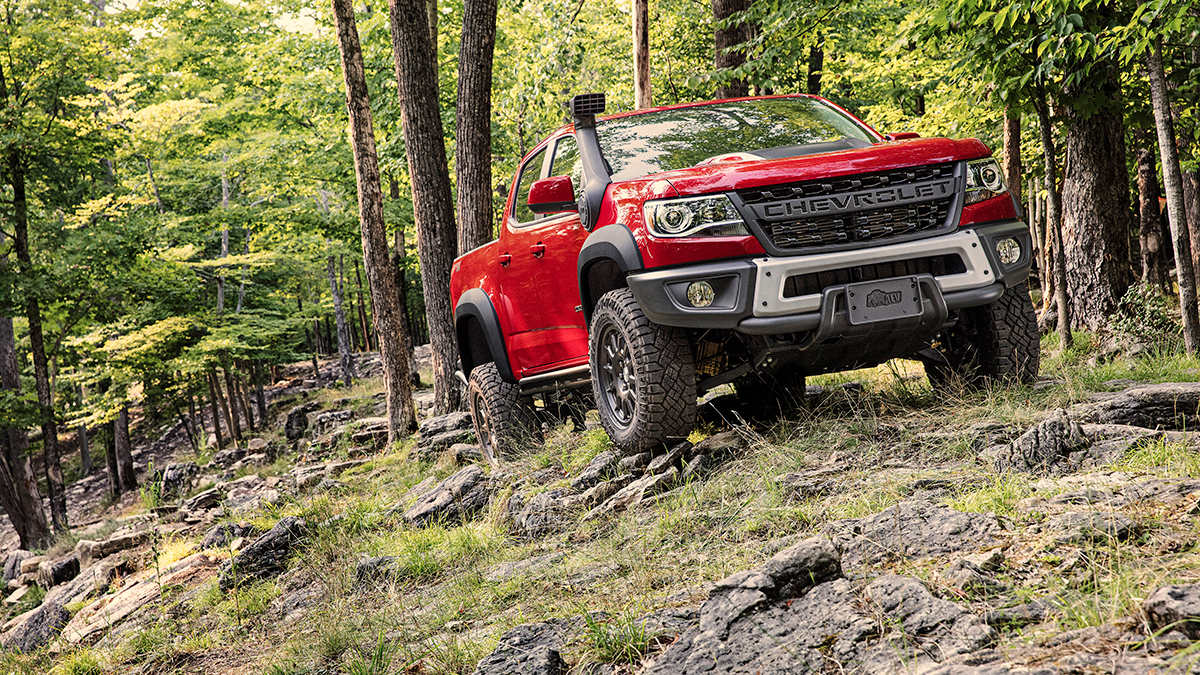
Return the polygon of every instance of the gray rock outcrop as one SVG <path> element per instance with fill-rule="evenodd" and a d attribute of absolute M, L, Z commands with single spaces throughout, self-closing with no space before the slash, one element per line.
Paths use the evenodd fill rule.
<path fill-rule="evenodd" d="M 974 550 L 992 541 L 1001 528 L 994 514 L 965 513 L 921 501 L 906 501 L 873 515 L 858 519 L 835 521 L 826 528 L 826 534 L 836 542 L 842 551 L 842 564 L 848 568 L 876 564 L 885 560 L 923 557 L 940 554 Z"/>
<path fill-rule="evenodd" d="M 239 538 L 246 538 L 257 537 L 262 534 L 261 530 L 247 523 L 222 523 L 215 525 L 206 532 L 199 545 L 201 550 L 205 550 L 226 547 Z"/>
<path fill-rule="evenodd" d="M 1186 585 L 1171 585 L 1158 588 L 1143 603 L 1144 610 L 1149 618 L 1151 627 L 1157 630 L 1170 627 L 1183 633 L 1193 640 L 1200 639 L 1200 584 L 1188 584 Z"/>
<path fill-rule="evenodd" d="M 46 646 L 60 634 L 71 618 L 71 614 L 61 605 L 51 602 L 44 602 L 40 607 L 33 611 L 4 635 L 0 641 L 6 649 L 27 653 Z"/>
<path fill-rule="evenodd" d="M 569 639 L 569 635 L 572 628 L 570 622 L 561 619 L 548 622 L 518 625 L 503 634 L 496 649 L 481 660 L 473 675 L 566 675 L 568 667 L 560 652 Z"/>
<path fill-rule="evenodd" d="M 220 588 L 224 591 L 252 580 L 263 579 L 283 572 L 287 560 L 296 545 L 303 541 L 307 535 L 307 526 L 304 519 L 294 516 L 289 516 L 282 519 L 269 531 L 259 537 L 230 560 L 221 565 L 219 573 Z"/>
<path fill-rule="evenodd" d="M 486 507 L 491 497 L 491 485 L 479 465 L 470 465 L 458 471 L 418 498 L 417 502 L 403 513 L 403 517 L 411 524 L 421 527 L 437 522 L 456 523 L 470 519 Z"/>

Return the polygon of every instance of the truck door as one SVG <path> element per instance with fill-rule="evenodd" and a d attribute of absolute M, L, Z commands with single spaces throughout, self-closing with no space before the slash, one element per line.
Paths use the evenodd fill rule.
<path fill-rule="evenodd" d="M 531 185 L 543 176 L 547 150 L 543 147 L 527 159 L 518 171 L 508 212 L 506 213 L 498 247 L 500 271 L 499 276 L 501 292 L 497 308 L 498 313 L 506 319 L 507 344 L 514 374 L 521 378 L 524 372 L 548 363 L 550 358 L 547 348 L 537 271 L 544 245 L 541 241 L 542 233 L 539 225 L 544 218 L 530 210 L 526 204 Z"/>
<path fill-rule="evenodd" d="M 544 344 L 551 362 L 558 368 L 576 364 L 571 361 L 585 362 L 588 351 L 588 337 L 580 302 L 577 268 L 578 254 L 588 234 L 582 225 L 577 212 L 550 214 L 536 226 L 541 234 L 539 240 L 545 247 L 537 270 L 542 296 L 541 308 L 546 335 Z M 582 167 L 574 135 L 567 134 L 550 143 L 553 151 L 547 176 L 571 176 L 578 200 L 582 181 Z"/>

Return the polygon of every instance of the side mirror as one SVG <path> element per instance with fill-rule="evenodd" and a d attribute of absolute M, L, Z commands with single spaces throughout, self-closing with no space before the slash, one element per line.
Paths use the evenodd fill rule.
<path fill-rule="evenodd" d="M 527 201 L 530 210 L 538 214 L 543 214 L 578 211 L 572 180 L 569 176 L 556 176 L 536 181 L 531 187 Z"/>
<path fill-rule="evenodd" d="M 885 135 L 885 140 L 890 141 L 912 139 L 920 138 L 919 134 L 915 132 L 900 132 Z"/>

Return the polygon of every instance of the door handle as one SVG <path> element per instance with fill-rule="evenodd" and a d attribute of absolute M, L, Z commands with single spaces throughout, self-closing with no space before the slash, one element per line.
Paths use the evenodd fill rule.
<path fill-rule="evenodd" d="M 546 248 L 542 242 L 538 242 L 537 244 L 531 246 L 530 249 L 531 253 L 537 258 L 541 258 L 545 252 Z"/>
<path fill-rule="evenodd" d="M 503 267 L 508 267 L 512 260 L 512 255 L 506 252 L 506 253 L 500 255 L 499 258 L 500 265 Z"/>

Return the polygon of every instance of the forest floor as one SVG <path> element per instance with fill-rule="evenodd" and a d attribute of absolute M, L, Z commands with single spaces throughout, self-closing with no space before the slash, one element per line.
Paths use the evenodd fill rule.
<path fill-rule="evenodd" d="M 155 528 L 144 542 L 91 564 L 109 575 L 65 604 L 56 637 L 24 654 L 12 648 L 0 655 L 0 673 L 409 673 L 908 672 L 943 671 L 1141 672 L 1196 669 L 1193 624 L 1168 625 L 1145 603 L 1162 585 L 1200 582 L 1200 439 L 1187 430 L 1198 410 L 1149 411 L 1145 383 L 1200 382 L 1200 361 L 1176 354 L 1106 355 L 1084 334 L 1075 348 L 1063 357 L 1044 356 L 1038 384 L 934 395 L 917 364 L 907 362 L 810 379 L 807 407 L 771 422 L 748 424 L 713 403 L 689 443 L 649 457 L 618 458 L 591 413 L 587 431 L 548 427 L 545 443 L 494 469 L 473 462 L 458 419 L 427 422 L 424 437 L 374 451 L 369 434 L 383 384 L 367 378 L 350 390 L 326 388 L 274 396 L 271 424 L 258 434 L 277 457 L 220 467 L 211 452 L 176 446 L 175 463 L 196 465 L 179 494 L 104 504 L 85 540 Z M 284 567 L 254 578 L 251 555 L 292 516 L 304 519 L 276 548 Z M 5 606 L 5 644 L 48 604 L 53 588 Z M 299 443 L 285 439 L 287 418 L 306 403 L 308 430 Z M 1106 422 L 1104 411 L 1130 405 L 1149 416 L 1140 424 Z M 243 525 L 218 545 L 200 549 L 221 523 Z M 50 558 L 81 550 L 74 540 L 60 542 Z M 1193 400 L 1200 389 L 1181 385 L 1176 401 Z M 1050 336 L 1042 354 L 1056 352 Z"/>

